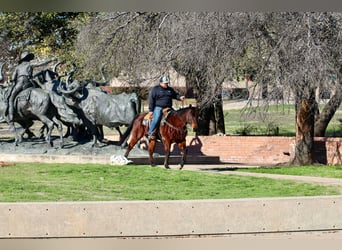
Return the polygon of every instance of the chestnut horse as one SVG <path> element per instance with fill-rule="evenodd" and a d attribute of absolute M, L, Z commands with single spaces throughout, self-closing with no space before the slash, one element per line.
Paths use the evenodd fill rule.
<path fill-rule="evenodd" d="M 197 122 L 198 112 L 196 108 L 191 106 L 177 110 L 167 109 L 163 110 L 163 113 L 159 128 L 157 130 L 157 138 L 163 142 L 164 146 L 165 155 L 164 162 L 164 167 L 168 169 L 169 168 L 169 160 L 171 144 L 176 142 L 181 152 L 181 156 L 180 169 L 182 169 L 184 165 L 186 156 L 186 146 L 187 124 L 191 124 L 194 131 L 198 126 Z M 125 157 L 127 157 L 129 153 L 138 141 L 147 133 L 148 129 L 148 124 L 144 124 L 146 123 L 145 117 L 147 114 L 146 112 L 140 114 L 136 117 L 131 125 L 131 134 L 127 149 L 125 153 Z M 148 145 L 149 161 L 150 165 L 154 165 L 153 158 L 153 154 L 156 144 L 156 140 L 151 140 Z"/>

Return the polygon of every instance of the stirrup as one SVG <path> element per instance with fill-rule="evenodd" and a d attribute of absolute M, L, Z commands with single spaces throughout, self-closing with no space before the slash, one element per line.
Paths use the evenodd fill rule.
<path fill-rule="evenodd" d="M 152 134 L 148 136 L 147 137 L 149 141 L 156 140 L 156 135 Z"/>

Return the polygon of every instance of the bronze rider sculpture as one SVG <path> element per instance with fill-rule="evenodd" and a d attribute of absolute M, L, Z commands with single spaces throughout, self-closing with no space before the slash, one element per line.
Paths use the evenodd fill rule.
<path fill-rule="evenodd" d="M 18 93 L 27 88 L 35 86 L 33 80 L 33 68 L 45 65 L 57 59 L 54 58 L 41 62 L 32 63 L 31 60 L 35 58 L 34 54 L 27 51 L 21 52 L 20 58 L 16 67 L 12 75 L 11 81 L 13 86 L 12 87 L 8 99 L 8 113 L 7 118 L 9 126 L 10 124 L 10 129 L 15 130 L 13 118 L 14 112 L 14 102 L 15 98 L 18 94 Z"/>

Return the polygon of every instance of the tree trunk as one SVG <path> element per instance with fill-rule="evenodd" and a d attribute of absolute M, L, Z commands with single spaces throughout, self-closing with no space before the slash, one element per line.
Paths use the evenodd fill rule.
<path fill-rule="evenodd" d="M 198 122 L 198 127 L 197 132 L 196 130 L 197 135 L 212 135 L 220 133 L 225 134 L 225 131 L 224 118 L 222 105 L 210 105 L 209 107 L 201 108 L 199 113 Z"/>
<path fill-rule="evenodd" d="M 196 132 L 197 135 L 213 135 L 219 133 L 225 133 L 224 113 L 223 112 L 222 96 L 218 95 L 215 99 L 209 106 L 207 103 L 205 107 L 199 107 L 198 128 Z M 207 79 L 203 75 L 203 71 L 196 73 L 194 70 L 189 73 L 185 74 L 186 80 L 186 85 L 192 87 L 196 93 L 196 99 L 197 105 L 201 103 L 203 99 L 208 99 L 205 98 L 208 87 Z"/>
<path fill-rule="evenodd" d="M 209 130 L 211 117 L 212 112 L 212 108 L 210 107 L 204 107 L 206 108 L 202 108 L 199 110 L 198 123 L 198 127 L 196 131 L 196 134 L 199 135 L 209 135 L 210 129 Z"/>
<path fill-rule="evenodd" d="M 216 134 L 220 133 L 221 134 L 225 134 L 225 124 L 224 119 L 223 106 L 222 97 L 220 97 L 218 101 L 215 103 L 215 107 L 216 125 Z"/>
<path fill-rule="evenodd" d="M 320 113 L 315 121 L 315 129 L 314 127 L 315 136 L 324 137 L 326 132 L 327 127 L 329 123 L 333 117 L 336 111 L 339 107 L 342 101 L 342 87 L 340 84 L 339 88 L 336 89 L 336 93 L 333 95 L 329 101 L 324 107 L 321 113 Z"/>
<path fill-rule="evenodd" d="M 217 122 L 215 112 L 215 105 L 212 104 L 209 108 L 210 110 L 209 114 L 210 118 L 209 125 L 209 134 L 207 135 L 213 135 L 217 133 Z"/>
<path fill-rule="evenodd" d="M 316 102 L 312 101 L 315 98 L 311 98 L 311 101 L 303 100 L 301 100 L 299 104 L 295 105 L 299 107 L 296 110 L 296 138 L 295 155 L 291 163 L 294 165 L 310 165 L 314 163 L 313 147 L 314 143 L 314 109 L 315 103 Z"/>
<path fill-rule="evenodd" d="M 262 93 L 262 97 L 263 99 L 267 99 L 268 97 L 268 88 L 267 83 L 262 83 L 261 85 Z"/>

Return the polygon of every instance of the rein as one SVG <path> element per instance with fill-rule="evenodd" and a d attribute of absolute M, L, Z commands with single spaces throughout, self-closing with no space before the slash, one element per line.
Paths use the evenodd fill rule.
<path fill-rule="evenodd" d="M 185 124 L 181 127 L 183 128 L 176 127 L 165 120 L 162 121 L 164 125 L 165 125 L 165 124 L 174 129 L 181 131 L 186 131 L 187 130 L 186 125 L 186 123 L 183 123 Z M 185 126 L 185 130 L 184 128 Z"/>
<path fill-rule="evenodd" d="M 170 123 L 166 120 L 169 116 L 169 115 L 168 113 L 164 119 L 163 117 L 163 120 L 161 122 L 162 125 L 166 125 L 165 124 L 174 129 L 180 131 L 185 132 L 183 131 L 187 131 L 187 130 L 186 126 L 187 122 L 185 122 L 182 120 L 184 123 L 185 124 L 181 127 L 176 127 Z"/>

